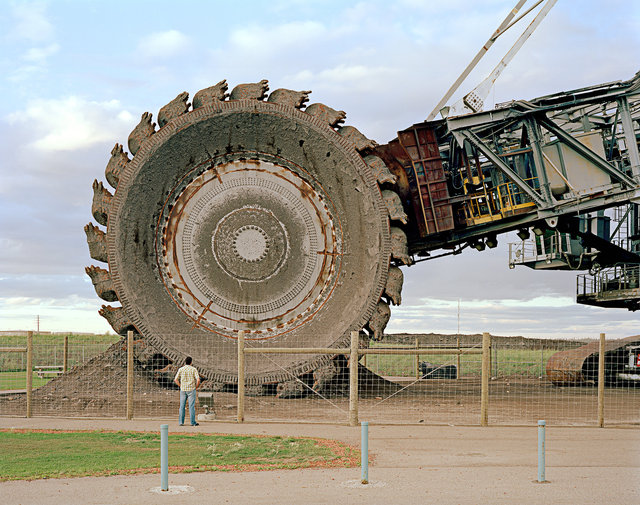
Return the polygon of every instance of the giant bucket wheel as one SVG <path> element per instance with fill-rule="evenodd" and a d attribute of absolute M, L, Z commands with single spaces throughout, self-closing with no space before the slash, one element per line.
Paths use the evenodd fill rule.
<path fill-rule="evenodd" d="M 106 169 L 107 180 L 116 190 L 114 196 L 100 183 L 94 182 L 93 216 L 108 232 L 90 224 L 85 228 L 92 257 L 109 263 L 109 271 L 94 266 L 87 269 L 100 296 L 109 301 L 120 301 L 122 308 L 106 306 L 101 311 L 119 334 L 132 327 L 159 352 L 175 362 L 190 354 L 205 377 L 230 384 L 236 381 L 237 336 L 242 329 L 252 347 L 325 347 L 345 345 L 350 332 L 365 327 L 378 338 L 390 314 L 385 298 L 399 303 L 396 267 L 389 276 L 390 261 L 406 259 L 400 236 L 400 254 L 392 255 L 392 234 L 397 238 L 399 229 L 390 230 L 390 214 L 397 215 L 398 196 L 387 188 L 396 181 L 379 158 L 366 154 L 375 145 L 352 127 L 339 127 L 345 114 L 316 103 L 301 111 L 308 93 L 276 89 L 265 102 L 266 81 L 235 87 L 227 101 L 225 81 L 195 94 L 193 111 L 184 92 L 158 112 L 158 131 L 147 112 L 128 138 L 132 160 L 117 143 Z M 275 354 L 267 356 L 248 355 L 249 384 L 284 381 L 322 366 L 330 357 Z M 390 276 L 396 286 L 387 286 Z"/>

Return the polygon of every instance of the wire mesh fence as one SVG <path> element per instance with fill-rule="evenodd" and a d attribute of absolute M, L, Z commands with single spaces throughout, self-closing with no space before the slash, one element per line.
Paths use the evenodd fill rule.
<path fill-rule="evenodd" d="M 263 422 L 283 421 L 341 423 L 353 422 L 354 410 L 358 419 L 376 423 L 476 425 L 532 425 L 540 418 L 556 425 L 597 425 L 634 424 L 640 422 L 640 336 L 604 343 L 493 337 L 483 353 L 483 335 L 391 335 L 375 343 L 361 336 L 355 341 L 355 356 L 347 338 L 328 348 L 288 349 L 270 339 L 245 339 L 243 352 L 238 353 L 238 340 L 197 335 L 168 337 L 165 342 L 186 342 L 186 349 L 160 348 L 136 335 L 129 340 L 118 336 L 34 335 L 30 347 L 26 336 L 0 337 L 0 416 L 71 416 L 137 418 L 178 416 L 179 393 L 173 379 L 186 354 L 191 354 L 203 380 L 198 392 L 197 413 L 209 420 Z M 31 374 L 27 372 L 29 365 L 27 348 L 31 347 Z M 244 370 L 244 380 L 238 385 L 238 370 Z"/>

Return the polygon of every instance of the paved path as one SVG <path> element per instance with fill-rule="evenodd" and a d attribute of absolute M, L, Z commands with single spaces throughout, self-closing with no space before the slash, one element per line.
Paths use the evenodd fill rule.
<path fill-rule="evenodd" d="M 179 495 L 153 492 L 160 484 L 160 475 L 123 476 L 7 482 L 0 483 L 0 501 L 3 505 L 58 504 L 240 504 L 244 505 L 277 504 L 313 505 L 318 504 L 435 504 L 602 505 L 608 503 L 640 504 L 640 430 L 636 427 L 610 428 L 547 428 L 546 484 L 537 484 L 537 428 L 508 427 L 384 426 L 371 425 L 369 429 L 369 448 L 374 461 L 369 466 L 370 486 L 359 484 L 360 468 L 236 473 L 213 473 L 169 474 L 169 492 L 187 490 Z M 169 423 L 170 432 L 188 431 L 309 436 L 337 439 L 355 446 L 360 444 L 360 429 L 342 426 L 311 424 L 244 424 L 204 422 L 197 428 L 180 428 L 174 420 L 89 420 L 0 418 L 0 428 L 109 429 L 119 430 L 158 431 L 160 424 Z"/>

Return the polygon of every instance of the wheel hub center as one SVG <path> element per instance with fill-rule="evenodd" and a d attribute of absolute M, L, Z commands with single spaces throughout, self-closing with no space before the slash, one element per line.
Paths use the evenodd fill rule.
<path fill-rule="evenodd" d="M 235 234 L 234 246 L 234 250 L 239 257 L 245 261 L 250 262 L 256 262 L 265 258 L 269 247 L 267 236 L 263 230 L 255 226 L 249 225 L 238 229 Z"/>
<path fill-rule="evenodd" d="M 255 206 L 247 206 L 232 211 L 223 217 L 212 234 L 211 241 L 211 249 L 217 262 L 229 276 L 241 281 L 265 281 L 277 273 L 286 257 L 289 247 L 288 238 L 283 224 L 272 212 L 267 209 Z"/>

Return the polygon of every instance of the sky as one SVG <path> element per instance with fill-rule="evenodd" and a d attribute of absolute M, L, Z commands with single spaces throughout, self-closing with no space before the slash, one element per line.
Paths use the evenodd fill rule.
<path fill-rule="evenodd" d="M 0 0 L 0 330 L 35 330 L 38 316 L 41 330 L 107 333 L 111 328 L 97 312 L 102 304 L 83 268 L 96 262 L 89 257 L 83 227 L 91 220 L 92 180 L 104 180 L 104 170 L 114 143 L 124 143 L 144 111 L 156 111 L 182 91 L 193 93 L 226 78 L 230 85 L 269 79 L 270 89 L 283 88 L 313 90 L 310 99 L 347 112 L 347 122 L 381 144 L 390 141 L 401 130 L 424 119 L 515 4 L 515 0 L 449 0 L 445 2 L 411 0 L 339 1 L 276 0 L 261 2 L 91 0 L 21 1 Z M 517 238 L 507 234 L 496 249 L 429 261 L 406 269 L 402 306 L 393 308 L 387 332 L 479 333 L 549 338 L 589 338 L 603 332 L 612 338 L 638 334 L 636 314 L 620 309 L 602 309 L 575 304 L 575 272 L 540 272 L 521 267 L 508 269 L 507 243 Z M 630 79 L 640 68 L 640 2 L 633 0 L 560 0 L 503 73 L 488 99 L 489 105 L 513 99 L 525 99 L 600 83 Z M 450 103 L 482 81 L 505 54 L 525 24 L 501 36 Z"/>

